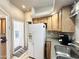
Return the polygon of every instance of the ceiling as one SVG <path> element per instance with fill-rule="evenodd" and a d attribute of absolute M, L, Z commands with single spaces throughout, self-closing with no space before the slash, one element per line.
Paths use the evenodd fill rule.
<path fill-rule="evenodd" d="M 33 8 L 31 7 L 38 8 L 42 7 L 51 6 L 53 4 L 53 0 L 10 0 L 10 2 L 22 10 L 25 11 L 28 9 Z M 22 5 L 25 5 L 26 7 L 24 10 L 22 7 Z"/>
<path fill-rule="evenodd" d="M 58 10 L 64 6 L 66 6 L 71 4 L 76 0 L 55 0 L 55 5 L 54 9 L 57 10 Z"/>
<path fill-rule="evenodd" d="M 40 9 L 43 8 L 43 11 L 45 7 L 45 11 L 46 9 L 47 11 L 46 6 L 47 8 L 51 6 L 55 9 L 53 10 L 57 10 L 64 6 L 68 5 L 72 3 L 73 3 L 74 0 L 10 0 L 10 2 L 23 11 L 27 11 L 33 7 L 34 8 L 38 11 L 40 7 Z M 26 9 L 25 7 L 23 10 L 22 5 L 25 5 Z"/>

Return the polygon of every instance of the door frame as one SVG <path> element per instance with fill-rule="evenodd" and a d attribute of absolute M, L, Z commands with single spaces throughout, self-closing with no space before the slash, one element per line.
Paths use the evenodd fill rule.
<path fill-rule="evenodd" d="M 6 51 L 6 55 L 7 59 L 12 59 L 12 46 L 13 48 L 12 43 L 12 33 L 11 35 L 12 31 L 12 19 L 10 18 L 11 16 L 7 11 L 0 6 L 0 10 L 2 13 L 1 15 L 0 13 L 0 18 L 6 18 L 6 48 L 7 46 Z"/>
<path fill-rule="evenodd" d="M 7 59 L 12 59 L 12 55 L 13 57 L 12 53 L 13 49 L 12 38 L 12 20 L 11 22 L 10 16 L 6 16 L 6 38 L 7 42 L 6 40 L 6 45 L 7 49 L 6 47 L 7 51 L 6 54 L 7 52 Z"/>
<path fill-rule="evenodd" d="M 6 22 L 6 57 L 7 59 L 11 59 L 12 51 L 12 44 L 11 37 L 12 39 L 11 30 L 11 21 L 10 16 L 4 16 L 0 15 L 0 18 L 5 18 Z"/>

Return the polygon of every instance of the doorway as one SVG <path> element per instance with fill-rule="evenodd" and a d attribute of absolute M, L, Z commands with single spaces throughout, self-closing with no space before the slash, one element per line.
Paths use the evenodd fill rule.
<path fill-rule="evenodd" d="M 7 58 L 6 55 L 7 57 L 6 53 L 7 49 L 6 48 L 6 18 L 0 18 L 0 59 L 7 59 Z"/>

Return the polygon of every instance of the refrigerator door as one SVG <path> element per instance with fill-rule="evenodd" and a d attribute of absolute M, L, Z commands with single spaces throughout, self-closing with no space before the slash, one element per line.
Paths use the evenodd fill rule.
<path fill-rule="evenodd" d="M 39 59 L 44 59 L 44 48 L 46 36 L 46 29 L 45 31 L 46 26 L 43 24 L 32 24 L 30 25 L 29 26 L 29 33 L 30 33 L 29 37 L 31 38 L 29 40 L 31 43 L 32 48 L 31 46 L 32 49 L 31 51 L 32 53 L 34 58 Z"/>

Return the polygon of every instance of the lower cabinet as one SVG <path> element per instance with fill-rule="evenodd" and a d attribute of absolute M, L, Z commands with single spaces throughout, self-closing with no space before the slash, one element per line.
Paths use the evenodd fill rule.
<path fill-rule="evenodd" d="M 51 41 L 46 41 L 45 46 L 45 59 L 51 59 Z"/>
<path fill-rule="evenodd" d="M 0 58 L 2 59 L 6 59 L 6 43 L 0 43 L 0 44 L 1 56 Z"/>

